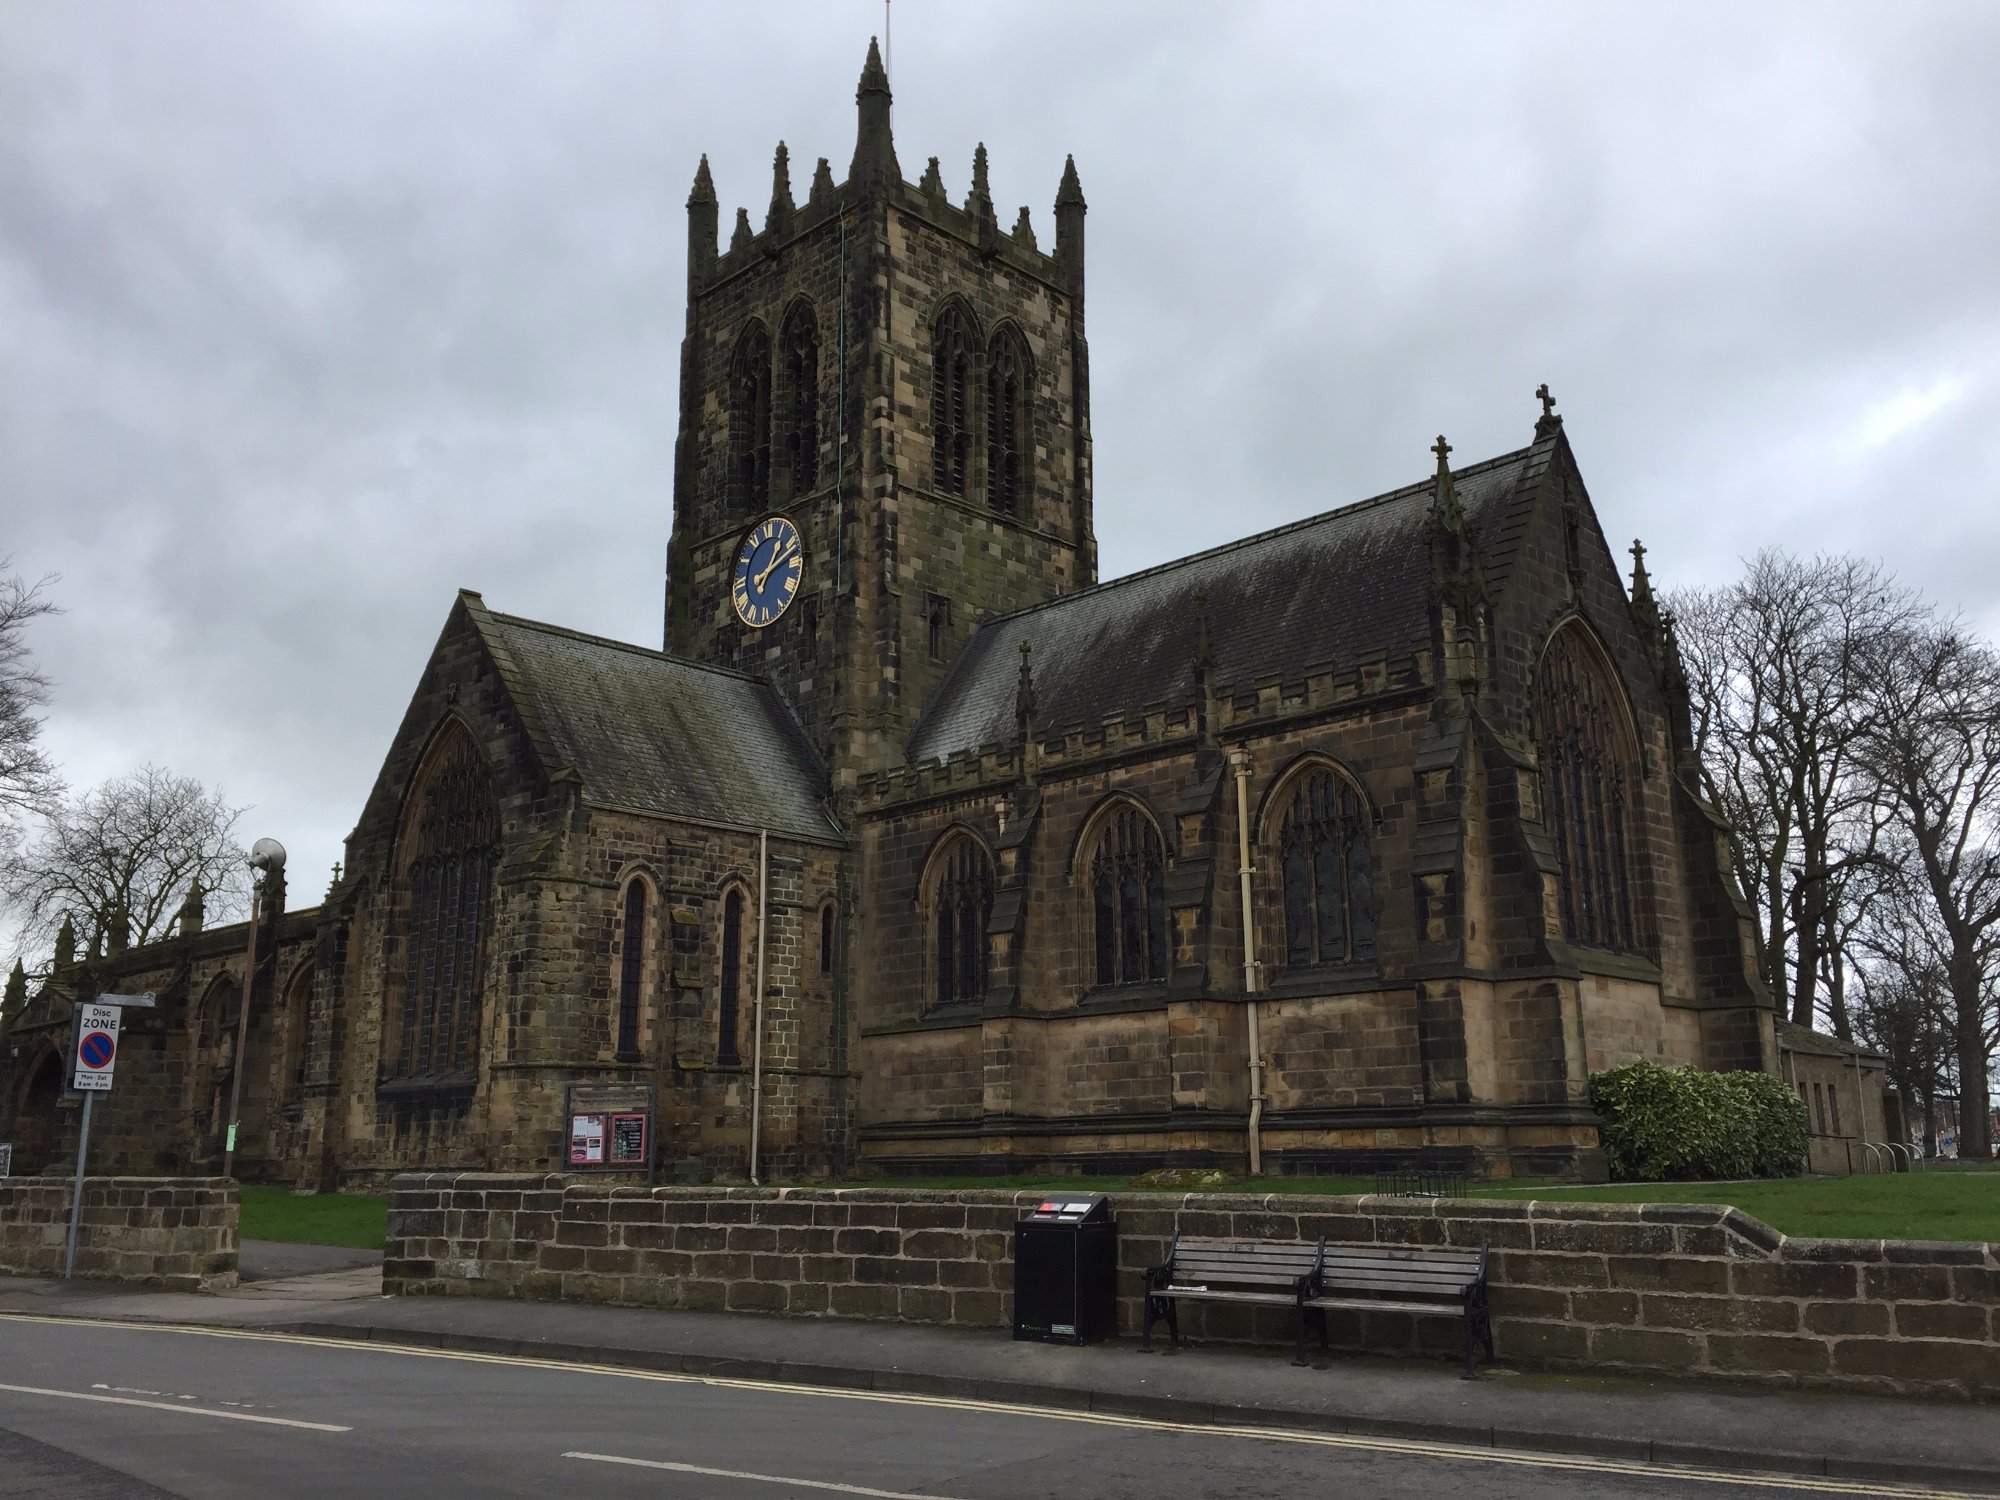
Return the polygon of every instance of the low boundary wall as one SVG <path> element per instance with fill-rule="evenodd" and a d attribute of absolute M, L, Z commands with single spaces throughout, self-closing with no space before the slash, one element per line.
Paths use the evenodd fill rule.
<path fill-rule="evenodd" d="M 1496 1344 L 1502 1361 L 1539 1367 L 1718 1376 L 1783 1384 L 2000 1399 L 2000 1245 L 1789 1238 L 1737 1210 L 1713 1206 L 1344 1197 L 1118 1194 L 1120 1330 L 1135 1335 L 1142 1315 L 1141 1269 L 1160 1260 L 1173 1233 L 1390 1245 L 1489 1245 Z M 1011 1328 L 1012 1227 L 1044 1195 L 998 1191 L 928 1192 L 893 1189 L 619 1188 L 557 1176 L 440 1173 L 399 1177 L 392 1183 L 384 1291 L 550 1299 Z M 1329 1313 L 1329 1336 L 1341 1349 L 1444 1354 L 1458 1350 L 1462 1330 L 1453 1320 Z M 1193 1304 L 1182 1309 L 1183 1332 L 1197 1340 L 1290 1343 L 1290 1313 Z"/>
<path fill-rule="evenodd" d="M 100 1177 L 85 1179 L 75 1269 L 78 1276 L 114 1280 L 171 1290 L 215 1290 L 236 1284 L 240 1195 L 236 1182 L 226 1178 L 182 1178 Z M 73 1179 L 35 1177 L 0 1179 L 0 1274 L 47 1276 L 63 1273 L 72 1198 Z"/>

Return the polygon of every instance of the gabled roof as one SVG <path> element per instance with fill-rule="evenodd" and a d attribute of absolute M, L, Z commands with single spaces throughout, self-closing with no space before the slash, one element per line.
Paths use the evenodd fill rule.
<path fill-rule="evenodd" d="M 1882 1061 L 1883 1053 L 1864 1045 L 1847 1041 L 1780 1018 L 1775 1024 L 1776 1038 L 1780 1047 L 1796 1052 L 1846 1058 L 1857 1057 Z"/>
<path fill-rule="evenodd" d="M 975 633 L 911 737 L 907 756 L 913 764 L 1014 739 L 1020 643 L 1031 645 L 1036 730 L 1044 734 L 1136 716 L 1150 708 L 1191 702 L 1197 637 L 1196 591 L 1206 591 L 1215 684 L 1239 690 L 1275 677 L 1294 681 L 1311 669 L 1348 668 L 1372 654 L 1397 655 L 1427 645 L 1430 566 L 1427 520 L 1435 478 L 990 621 Z M 1452 471 L 1457 493 L 1476 541 L 1499 533 L 1509 499 L 1545 466 L 1549 444 L 1541 444 Z"/>
<path fill-rule="evenodd" d="M 533 743 L 550 773 L 567 766 L 578 772 L 587 803 L 821 840 L 842 837 L 825 804 L 826 773 L 787 705 L 767 682 L 738 672 L 676 658 L 654 650 L 494 612 L 469 592 L 460 598 L 487 644 Z"/>

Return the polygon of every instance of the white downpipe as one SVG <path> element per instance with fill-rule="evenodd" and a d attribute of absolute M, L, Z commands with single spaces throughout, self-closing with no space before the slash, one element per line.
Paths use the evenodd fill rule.
<path fill-rule="evenodd" d="M 766 940 L 768 849 L 768 830 L 760 830 L 759 842 L 757 944 L 754 1002 L 753 1075 L 749 1177 L 752 1185 L 760 1185 L 759 1170 L 766 959 Z"/>
<path fill-rule="evenodd" d="M 1261 1176 L 1261 1121 L 1265 1101 L 1258 993 L 1258 970 L 1252 887 L 1253 868 L 1250 857 L 1248 786 L 1251 770 L 1248 747 L 1236 746 L 1228 752 L 1236 782 L 1238 825 L 1240 894 L 1243 937 L 1243 965 L 1246 1006 L 1250 1104 L 1247 1142 L 1251 1176 Z"/>

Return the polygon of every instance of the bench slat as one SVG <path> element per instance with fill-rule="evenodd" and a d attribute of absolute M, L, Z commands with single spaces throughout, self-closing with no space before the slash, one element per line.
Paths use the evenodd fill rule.
<path fill-rule="evenodd" d="M 1330 1271 L 1320 1279 L 1326 1285 L 1363 1285 L 1408 1286 L 1414 1288 L 1445 1287 L 1462 1288 L 1473 1283 L 1476 1278 L 1473 1274 L 1456 1272 L 1423 1274 L 1391 1273 L 1372 1271 Z"/>
<path fill-rule="evenodd" d="M 1361 1255 L 1339 1254 L 1329 1251 L 1325 1259 L 1326 1265 L 1330 1268 L 1349 1266 L 1421 1269 L 1461 1269 L 1475 1273 L 1480 1263 L 1477 1254 L 1463 1254 L 1417 1257 L 1385 1255 Z"/>
<path fill-rule="evenodd" d="M 1455 1303 L 1398 1302 L 1322 1297 L 1308 1300 L 1305 1305 L 1311 1307 L 1369 1312 L 1398 1312 L 1402 1313 L 1460 1315 L 1462 1309 Z"/>

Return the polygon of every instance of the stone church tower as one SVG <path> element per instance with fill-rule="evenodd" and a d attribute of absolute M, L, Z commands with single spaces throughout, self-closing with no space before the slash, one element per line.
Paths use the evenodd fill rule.
<path fill-rule="evenodd" d="M 891 135 L 889 83 L 873 42 L 856 92 L 860 123 L 846 181 L 836 187 L 827 160 L 819 160 L 803 203 L 796 201 L 782 142 L 761 231 L 741 209 L 727 249 L 718 247 L 718 202 L 704 156 L 688 202 L 688 299 L 667 590 L 666 650 L 769 677 L 795 705 L 838 786 L 901 762 L 903 742 L 980 619 L 1094 584 L 1087 356 L 1083 316 L 1085 204 L 1072 162 L 1060 180 L 1052 254 L 1040 249 L 1027 208 L 1003 231 L 990 196 L 983 145 L 964 202 L 949 202 L 935 157 L 915 188 L 904 181 Z M 748 527 L 776 513 L 797 525 L 805 560 L 798 597 L 773 625 L 747 628 L 731 606 L 731 566 Z"/>
<path fill-rule="evenodd" d="M 101 1117 L 103 1161 L 123 1169 L 192 1168 L 219 1156 L 217 1101 L 243 1076 L 244 1171 L 312 1186 L 365 1185 L 415 1167 L 654 1170 L 691 1177 L 1146 1169 L 1166 1162 L 1313 1174 L 1420 1164 L 1489 1172 L 1587 1175 L 1602 1169 L 1589 1075 L 1638 1057 L 1710 1068 L 1774 1068 L 1774 1023 L 1722 820 L 1705 796 L 1678 647 L 1637 555 L 1628 588 L 1547 387 L 1524 447 L 1471 461 L 1413 442 L 1410 484 L 1104 584 L 1094 550 L 1082 195 L 1073 163 L 1061 175 L 1048 254 L 1025 210 L 1003 231 L 980 148 L 965 199 L 949 201 L 937 162 L 906 183 L 891 135 L 889 81 L 871 44 L 845 182 L 821 159 L 800 202 L 781 143 L 761 230 L 739 211 L 726 248 L 705 158 L 689 199 L 688 303 L 661 651 L 506 615 L 469 590 L 453 603 L 320 906 L 269 912 L 247 977 L 245 928 L 204 929 L 196 899 L 170 941 L 67 963 L 23 1009 L 0 1067 L 0 1131 L 59 1155 L 60 1048 L 71 1004 L 112 988 L 160 995 L 125 1044 L 151 1092 L 123 1088 Z M 613 1096 L 657 1102 L 651 1138 L 625 1136 L 632 1157 L 593 1163 L 575 1103 Z M 235 1007 L 252 995 L 241 1058 Z"/>

